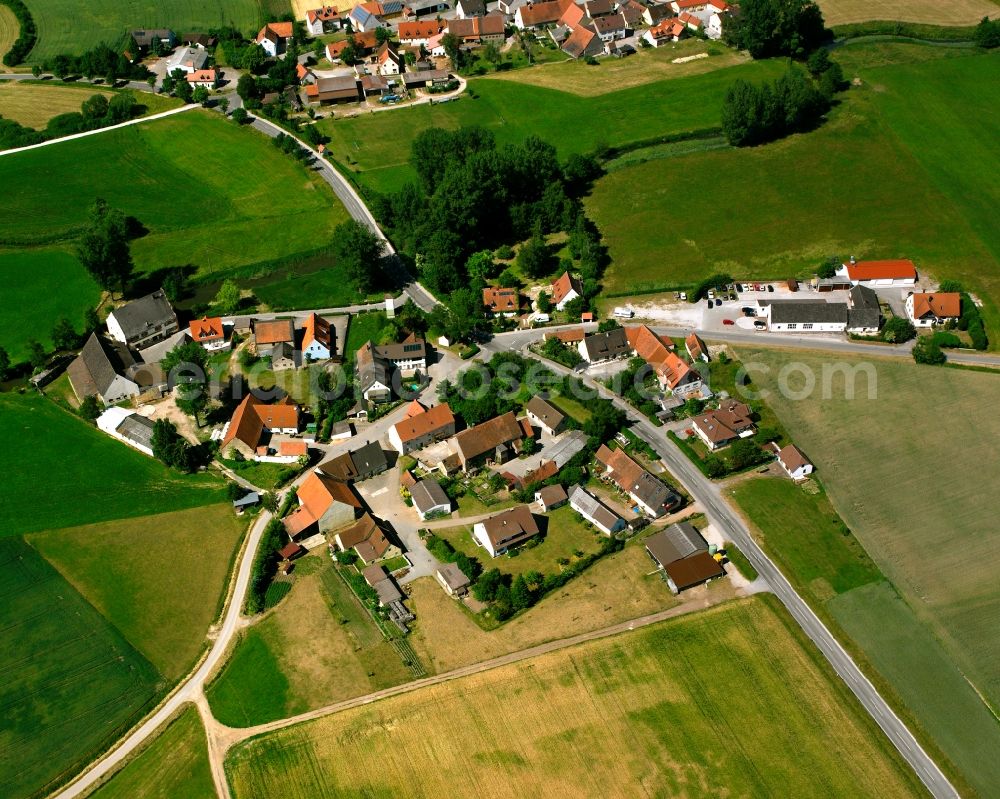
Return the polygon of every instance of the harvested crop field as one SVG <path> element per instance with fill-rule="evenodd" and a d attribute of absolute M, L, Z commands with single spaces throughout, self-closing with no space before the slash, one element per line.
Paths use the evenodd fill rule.
<path fill-rule="evenodd" d="M 254 739 L 233 750 L 226 765 L 237 798 L 279 795 L 291 798 L 392 795 L 405 784 L 407 796 L 550 797 L 596 797 L 650 795 L 698 797 L 847 796 L 921 796 L 916 780 L 845 688 L 833 678 L 772 599 L 761 596 L 610 639 L 584 645 L 384 701 Z"/>
<path fill-rule="evenodd" d="M 901 692 L 911 710 L 984 797 L 998 794 L 1000 773 L 989 779 L 973 755 L 983 734 L 993 736 L 993 750 L 1000 749 L 1000 727 L 991 721 L 988 705 L 1000 707 L 1000 585 L 996 578 L 996 565 L 1000 560 L 1000 537 L 996 536 L 995 503 L 989 500 L 1000 492 L 995 443 L 1000 439 L 1000 417 L 982 410 L 993 405 L 1000 389 L 1000 374 L 921 366 L 906 362 L 871 359 L 876 382 L 875 398 L 870 400 L 864 376 L 855 382 L 855 399 L 847 399 L 842 377 L 831 380 L 824 391 L 822 373 L 829 360 L 819 355 L 748 349 L 740 352 L 745 362 L 764 366 L 751 370 L 751 377 L 799 444 L 814 462 L 835 508 L 878 566 L 903 597 L 917 624 L 942 646 L 949 658 L 903 663 L 926 648 L 896 650 L 895 673 L 941 671 L 937 683 L 940 694 L 954 697 L 947 704 L 965 703 L 972 697 L 965 680 L 984 697 L 967 715 L 982 715 L 985 725 L 965 724 L 950 711 L 943 713 L 940 698 Z M 777 390 L 777 377 L 783 367 L 793 361 L 819 377 L 812 398 L 794 401 Z M 854 590 L 834 600 L 839 622 L 863 643 L 864 638 L 848 617 L 872 588 L 866 585 L 860 599 L 849 600 Z M 858 616 L 875 625 L 867 638 L 878 637 L 881 614 L 866 611 Z M 792 393 L 802 389 L 801 374 L 788 377 Z M 885 663 L 884 652 L 872 661 Z M 966 739 L 972 729 L 984 730 Z M 947 745 L 966 738 L 963 745 Z"/>
<path fill-rule="evenodd" d="M 876 20 L 912 22 L 944 26 L 964 26 L 977 24 L 984 16 L 996 16 L 1000 11 L 995 3 L 985 0 L 950 0 L 945 7 L 934 0 L 817 0 L 827 25 L 831 26 Z"/>
<path fill-rule="evenodd" d="M 96 86 L 84 84 L 65 84 L 60 82 L 8 81 L 0 80 L 0 116 L 16 121 L 22 125 L 40 130 L 44 129 L 49 120 L 60 114 L 80 111 L 81 104 L 93 95 L 100 95 L 110 100 L 116 92 Z M 135 94 L 136 101 L 147 109 L 147 113 L 157 113 L 180 105 L 180 101 L 168 97 L 144 92 Z"/>

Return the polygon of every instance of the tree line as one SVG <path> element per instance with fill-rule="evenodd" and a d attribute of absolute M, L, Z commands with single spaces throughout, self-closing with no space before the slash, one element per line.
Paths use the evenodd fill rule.
<path fill-rule="evenodd" d="M 4 65 L 11 67 L 17 66 L 25 60 L 37 41 L 37 29 L 30 11 L 22 0 L 0 0 L 0 4 L 6 5 L 14 15 L 17 20 L 19 28 L 19 35 L 3 58 Z"/>
<path fill-rule="evenodd" d="M 145 107 L 137 102 L 134 93 L 125 91 L 115 93 L 110 100 L 103 94 L 94 94 L 82 102 L 80 112 L 69 112 L 58 115 L 49 120 L 44 131 L 39 131 L 0 116 L 0 149 L 6 149 L 27 146 L 48 140 L 121 123 L 144 113 Z"/>

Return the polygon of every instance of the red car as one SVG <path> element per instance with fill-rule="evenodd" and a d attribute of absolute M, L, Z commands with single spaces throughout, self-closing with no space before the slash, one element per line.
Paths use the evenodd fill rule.
<path fill-rule="evenodd" d="M 730 319 L 724 319 L 723 322 L 724 325 L 731 326 L 735 324 L 734 320 Z"/>

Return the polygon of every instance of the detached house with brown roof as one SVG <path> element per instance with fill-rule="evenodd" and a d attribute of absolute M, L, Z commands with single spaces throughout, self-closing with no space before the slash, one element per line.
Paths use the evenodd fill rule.
<path fill-rule="evenodd" d="M 937 324 L 941 324 L 950 319 L 958 319 L 961 315 L 961 296 L 958 292 L 938 293 L 912 293 L 905 299 L 905 308 L 907 316 L 916 327 L 931 327 Z"/>
<path fill-rule="evenodd" d="M 672 592 L 676 593 L 718 577 L 724 576 L 725 572 L 719 562 L 708 553 L 708 546 L 701 534 L 689 523 L 683 522 L 678 524 L 674 524 L 646 539 L 645 543 L 647 552 L 660 569 L 662 569 Z"/>
<path fill-rule="evenodd" d="M 391 532 L 385 523 L 376 519 L 366 512 L 351 526 L 334 534 L 334 543 L 339 551 L 345 552 L 352 549 L 365 564 L 369 565 L 379 560 L 396 557 L 401 554 L 401 548 L 390 539 Z"/>
<path fill-rule="evenodd" d="M 793 481 L 800 481 L 806 479 L 814 470 L 814 466 L 801 450 L 793 444 L 789 444 L 784 447 L 780 447 L 772 441 L 770 447 L 774 450 L 778 464 Z"/>
<path fill-rule="evenodd" d="M 692 419 L 692 428 L 710 450 L 720 449 L 739 439 L 752 436 L 756 431 L 751 417 L 752 413 L 749 407 L 744 403 L 729 399 L 722 402 L 720 408 L 702 413 Z"/>
<path fill-rule="evenodd" d="M 476 16 L 465 19 L 452 19 L 447 22 L 447 32 L 458 37 L 466 47 L 474 47 L 491 43 L 502 45 L 505 40 L 505 22 L 504 17 L 496 13 L 483 16 Z"/>
<path fill-rule="evenodd" d="M 528 434 L 512 412 L 509 412 L 457 433 L 452 440 L 454 451 L 464 472 L 469 472 L 485 462 L 491 460 L 496 463 L 504 463 L 512 456 L 523 438 Z"/>
<path fill-rule="evenodd" d="M 271 22 L 264 25 L 259 32 L 255 41 L 270 57 L 276 57 L 286 51 L 288 43 L 294 38 L 294 27 L 292 22 Z"/>
<path fill-rule="evenodd" d="M 294 368 L 296 364 L 295 359 L 295 330 L 293 321 L 290 319 L 265 321 L 259 320 L 251 320 L 252 341 L 255 352 L 259 357 L 271 359 L 272 369 Z"/>
<path fill-rule="evenodd" d="M 514 12 L 514 25 L 520 30 L 538 28 L 558 22 L 568 7 L 574 5 L 573 0 L 545 0 L 541 2 L 530 2 L 517 8 Z"/>
<path fill-rule="evenodd" d="M 603 444 L 596 453 L 596 458 L 606 469 L 601 476 L 615 485 L 632 499 L 644 513 L 656 519 L 681 505 L 683 499 L 677 493 L 631 458 L 622 449 L 612 449 Z"/>
<path fill-rule="evenodd" d="M 388 437 L 391 445 L 401 455 L 423 448 L 435 442 L 446 439 L 454 435 L 456 430 L 455 417 L 447 403 L 426 408 L 415 399 L 407 408 L 405 418 L 389 429 Z"/>
<path fill-rule="evenodd" d="M 473 528 L 473 537 L 493 558 L 539 534 L 540 528 L 528 505 L 519 505 L 483 521 L 476 523 Z"/>
<path fill-rule="evenodd" d="M 236 409 L 231 419 L 223 429 L 220 451 L 227 454 L 235 450 L 248 459 L 260 460 L 293 461 L 303 453 L 282 455 L 280 451 L 282 442 L 277 436 L 297 436 L 300 426 L 300 414 L 298 406 L 288 397 L 269 405 L 250 393 Z"/>
<path fill-rule="evenodd" d="M 482 289 L 483 305 L 487 312 L 496 315 L 501 315 L 508 318 L 516 316 L 520 311 L 520 294 L 517 288 L 509 288 L 497 286 L 492 286 Z"/>
<path fill-rule="evenodd" d="M 529 421 L 534 425 L 541 428 L 544 432 L 551 436 L 555 436 L 563 430 L 566 420 L 566 415 L 541 396 L 534 395 L 525 406 L 526 415 Z"/>
<path fill-rule="evenodd" d="M 662 339 L 646 326 L 641 326 L 628 328 L 627 332 L 630 344 L 638 357 L 643 358 L 655 373 L 661 386 L 679 395 L 687 395 L 700 390 L 703 386 L 700 374 L 693 369 L 674 352 L 673 343 L 666 339 Z"/>
<path fill-rule="evenodd" d="M 560 311 L 564 310 L 567 304 L 573 300 L 583 295 L 583 289 L 581 281 L 566 271 L 551 285 L 551 299 L 556 309 Z"/>
<path fill-rule="evenodd" d="M 224 326 L 220 317 L 208 318 L 204 317 L 200 320 L 192 320 L 189 325 L 189 335 L 194 342 L 201 344 L 206 351 L 213 352 L 228 349 L 230 343 L 226 340 Z"/>

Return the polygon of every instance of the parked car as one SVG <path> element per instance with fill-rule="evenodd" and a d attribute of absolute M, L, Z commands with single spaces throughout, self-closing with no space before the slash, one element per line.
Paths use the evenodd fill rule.
<path fill-rule="evenodd" d="M 709 300 L 710 300 L 714 299 L 715 295 L 715 291 L 713 289 L 709 289 L 707 293 L 707 296 Z"/>
<path fill-rule="evenodd" d="M 758 320 L 753 323 L 756 330 L 764 330 L 767 326 L 765 321 Z"/>
<path fill-rule="evenodd" d="M 754 308 L 747 306 L 743 306 L 741 312 L 746 316 L 755 316 L 756 312 Z"/>
<path fill-rule="evenodd" d="M 735 321 L 731 319 L 724 319 L 723 322 L 724 325 L 731 326 L 735 325 Z"/>
<path fill-rule="evenodd" d="M 686 292 L 681 292 L 680 295 L 680 299 L 685 302 L 688 298 Z"/>
<path fill-rule="evenodd" d="M 768 284 L 767 287 L 767 291 L 773 293 L 774 291 L 774 286 L 770 284 Z"/>

